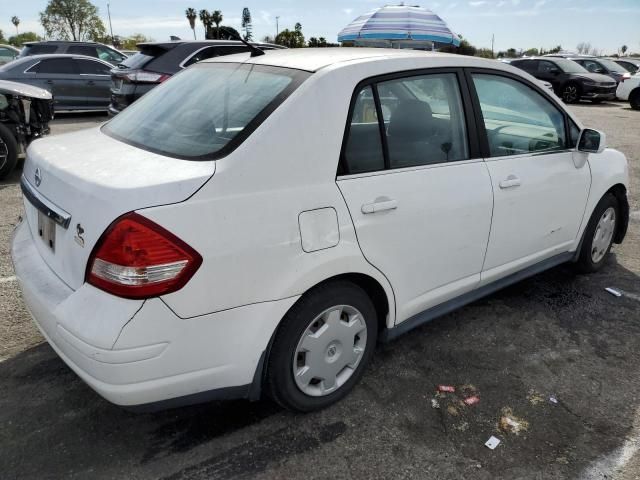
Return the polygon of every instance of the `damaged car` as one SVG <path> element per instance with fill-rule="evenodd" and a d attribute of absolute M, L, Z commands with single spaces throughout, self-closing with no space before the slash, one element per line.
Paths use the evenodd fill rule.
<path fill-rule="evenodd" d="M 33 140 L 49 133 L 49 121 L 53 119 L 53 98 L 51 93 L 46 90 L 36 87 L 15 82 L 5 81 L 0 80 L 0 180 L 8 176 L 15 167 L 19 158 L 24 158 L 27 147 Z"/>

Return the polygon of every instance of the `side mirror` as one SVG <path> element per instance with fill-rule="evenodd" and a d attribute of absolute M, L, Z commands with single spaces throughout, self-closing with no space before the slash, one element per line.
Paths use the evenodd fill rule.
<path fill-rule="evenodd" d="M 560 70 L 556 68 L 549 70 L 549 74 L 550 73 L 553 75 L 558 75 L 560 74 Z"/>
<path fill-rule="evenodd" d="M 595 73 L 602 74 L 604 73 L 604 70 L 601 68 L 596 68 L 592 71 Z"/>
<path fill-rule="evenodd" d="M 606 147 L 606 137 L 605 133 L 592 129 L 583 129 L 581 132 L 579 137 L 577 150 L 586 153 L 602 153 Z"/>

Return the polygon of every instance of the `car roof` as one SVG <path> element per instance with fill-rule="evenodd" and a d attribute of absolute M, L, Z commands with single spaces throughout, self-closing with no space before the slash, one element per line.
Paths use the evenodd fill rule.
<path fill-rule="evenodd" d="M 92 56 L 88 56 L 79 54 L 38 54 L 29 56 L 18 58 L 11 62 L 4 65 L 9 66 L 15 66 L 20 65 L 24 63 L 43 60 L 46 59 L 65 58 L 80 59 L 84 59 L 96 61 L 112 67 L 114 66 L 110 64 L 101 59 Z"/>
<path fill-rule="evenodd" d="M 65 40 L 64 40 L 45 40 L 41 41 L 36 41 L 24 42 L 23 46 L 27 46 L 41 44 L 75 44 L 96 45 L 104 45 L 110 48 L 114 48 L 108 45 L 102 44 L 98 42 L 90 41 Z"/>
<path fill-rule="evenodd" d="M 236 40 L 176 40 L 172 41 L 142 42 L 136 45 L 137 47 L 144 46 L 156 46 L 168 48 L 172 48 L 179 45 L 187 44 L 191 44 L 199 46 L 216 45 L 224 46 L 231 45 L 243 45 L 243 42 Z M 248 42 L 252 45 L 259 46 L 267 46 L 279 49 L 284 49 L 287 48 L 277 44 L 258 42 Z"/>
<path fill-rule="evenodd" d="M 344 64 L 357 61 L 362 62 L 373 62 L 391 58 L 446 58 L 457 59 L 460 64 L 463 58 L 465 65 L 487 66 L 489 62 L 492 68 L 506 69 L 507 64 L 493 60 L 452 54 L 403 49 L 348 47 L 335 47 L 331 48 L 312 48 L 290 49 L 269 51 L 266 55 L 246 58 L 246 53 L 241 57 L 237 55 L 231 55 L 204 60 L 199 63 L 237 63 L 239 58 L 244 58 L 242 62 L 270 66 L 282 67 L 314 72 L 327 67 L 339 64 Z"/>

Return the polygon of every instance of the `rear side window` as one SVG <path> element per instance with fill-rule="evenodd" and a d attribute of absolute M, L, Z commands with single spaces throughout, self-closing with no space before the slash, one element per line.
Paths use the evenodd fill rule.
<path fill-rule="evenodd" d="M 383 149 L 380 129 L 372 87 L 367 85 L 357 95 L 353 110 L 344 154 L 349 166 L 349 173 L 355 174 L 383 170 L 385 167 Z"/>
<path fill-rule="evenodd" d="M 344 150 L 340 174 L 354 174 L 381 170 L 451 162 L 468 159 L 469 153 L 465 119 L 457 76 L 452 73 L 442 73 L 401 78 L 364 87 L 356 96 Z"/>
<path fill-rule="evenodd" d="M 56 58 L 50 59 L 43 60 L 38 64 L 34 66 L 31 70 L 41 74 L 74 74 L 78 73 L 75 65 L 72 59 L 68 58 Z"/>
<path fill-rule="evenodd" d="M 216 46 L 214 47 L 207 47 L 198 51 L 185 62 L 182 66 L 186 68 L 191 65 L 206 59 L 222 56 L 245 52 L 249 50 L 243 46 Z"/>
<path fill-rule="evenodd" d="M 37 44 L 35 45 L 28 45 L 24 47 L 20 55 L 23 56 L 43 54 L 49 54 L 57 52 L 57 45 Z"/>
<path fill-rule="evenodd" d="M 103 128 L 103 132 L 125 142 L 144 149 L 166 155 L 184 159 L 207 160 L 219 158 L 227 154 L 247 137 L 309 74 L 298 70 L 247 64 L 224 63 L 198 64 L 180 73 L 145 95 L 138 101 L 115 117 Z"/>
<path fill-rule="evenodd" d="M 76 60 L 80 70 L 80 74 L 91 75 L 110 75 L 110 68 L 109 66 L 97 61 L 85 60 Z"/>
<path fill-rule="evenodd" d="M 94 57 L 97 57 L 96 47 L 94 46 L 73 45 L 69 46 L 66 53 L 76 55 L 82 55 Z"/>
<path fill-rule="evenodd" d="M 566 148 L 565 133 L 565 122 L 563 113 L 540 93 L 520 82 L 503 76 L 487 74 L 473 74 L 473 79 L 480 104 L 488 139 L 491 157 L 495 157 L 562 150 Z"/>

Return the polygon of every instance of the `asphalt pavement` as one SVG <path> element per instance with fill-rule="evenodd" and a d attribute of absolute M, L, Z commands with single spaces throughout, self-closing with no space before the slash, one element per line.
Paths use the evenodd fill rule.
<path fill-rule="evenodd" d="M 60 360 L 32 326 L 16 284 L 8 254 L 10 234 L 20 212 L 19 171 L 0 185 L 0 479 L 90 478 L 95 479 L 222 479 L 233 478 L 378 479 L 401 478 L 432 479 L 640 479 L 640 162 L 640 113 L 619 102 L 599 105 L 582 104 L 572 108 L 588 126 L 606 131 L 609 145 L 626 153 L 632 170 L 631 225 L 625 244 L 615 247 L 608 264 L 598 275 L 576 276 L 568 266 L 559 267 L 508 288 L 424 326 L 379 349 L 360 385 L 341 403 L 318 413 L 297 415 L 282 410 L 269 401 L 212 403 L 151 414 L 132 414 L 101 399 Z M 106 116 L 60 116 L 52 126 L 53 134 L 99 125 Z M 458 393 L 434 395 L 440 384 L 475 393 L 481 401 L 473 406 L 461 405 Z M 494 451 L 483 446 L 492 434 L 502 441 Z M 620 299 L 604 291 L 611 286 L 624 292 Z"/>

